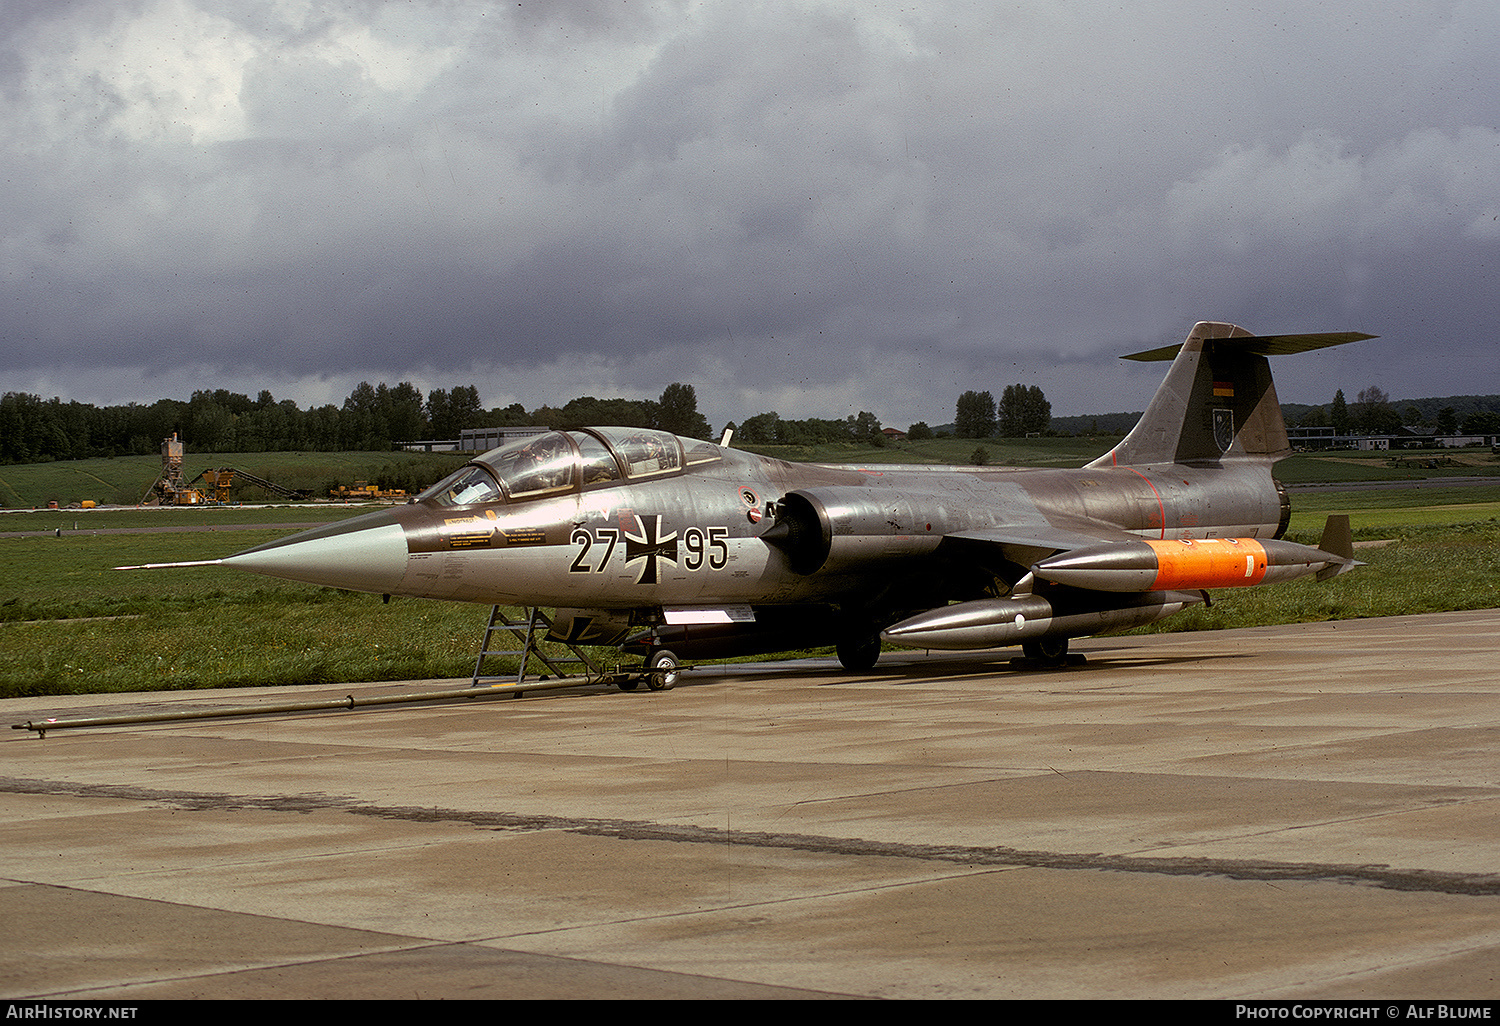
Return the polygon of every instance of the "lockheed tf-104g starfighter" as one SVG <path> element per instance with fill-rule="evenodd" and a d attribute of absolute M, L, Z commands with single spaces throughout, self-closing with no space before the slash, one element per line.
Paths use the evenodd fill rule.
<path fill-rule="evenodd" d="M 1066 665 L 1069 639 L 1150 623 L 1207 598 L 1207 589 L 1265 584 L 1311 575 L 1323 580 L 1355 566 L 1347 522 L 1331 519 L 1318 548 L 1281 540 L 1290 516 L 1289 498 L 1271 471 L 1290 450 L 1267 359 L 1374 337 L 1356 332 L 1258 337 L 1230 323 L 1199 322 L 1184 343 L 1128 358 L 1173 361 L 1162 384 L 1135 428 L 1109 452 L 1080 469 L 798 465 L 660 431 L 607 427 L 545 433 L 486 452 L 408 504 L 287 537 L 210 563 L 313 584 L 378 594 L 555 609 L 553 636 L 577 644 L 626 645 L 660 673 L 685 660 L 833 644 L 844 667 L 856 672 L 874 666 L 884 642 L 922 649 L 985 649 L 1020 644 L 1027 657 L 1044 664 Z"/>

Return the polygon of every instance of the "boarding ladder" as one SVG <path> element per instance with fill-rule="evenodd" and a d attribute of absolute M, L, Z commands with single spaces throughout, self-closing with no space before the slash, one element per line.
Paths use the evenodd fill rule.
<path fill-rule="evenodd" d="M 472 682 L 473 687 L 485 686 L 502 681 L 510 683 L 506 678 L 481 676 L 486 659 L 493 657 L 512 656 L 520 657 L 514 684 L 523 684 L 531 659 L 536 658 L 553 675 L 560 677 L 567 676 L 562 666 L 573 664 L 581 665 L 588 673 L 597 675 L 603 672 L 579 647 L 570 643 L 563 643 L 573 653 L 572 657 L 555 655 L 549 656 L 540 650 L 538 644 L 552 626 L 552 621 L 540 607 L 527 607 L 522 618 L 513 620 L 498 604 L 491 611 L 476 662 Z M 508 631 L 523 646 L 518 650 L 498 650 L 490 648 L 495 634 Z"/>

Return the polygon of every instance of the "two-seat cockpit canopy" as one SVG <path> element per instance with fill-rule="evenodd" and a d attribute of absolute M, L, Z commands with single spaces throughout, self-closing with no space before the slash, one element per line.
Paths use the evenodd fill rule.
<path fill-rule="evenodd" d="M 664 431 L 640 428 L 603 427 L 559 432 L 548 432 L 520 439 L 483 454 L 454 474 L 420 495 L 417 500 L 448 506 L 501 502 L 518 502 L 679 473 L 685 468 L 721 459 L 721 450 L 711 443 L 679 437 Z"/>

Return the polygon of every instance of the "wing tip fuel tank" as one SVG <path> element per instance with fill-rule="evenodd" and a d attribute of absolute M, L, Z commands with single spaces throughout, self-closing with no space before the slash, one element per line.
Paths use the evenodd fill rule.
<path fill-rule="evenodd" d="M 1243 538 L 1156 540 L 1114 543 L 1077 549 L 1041 560 L 1031 568 L 1036 577 L 1058 584 L 1114 593 L 1254 586 L 1325 572 L 1329 566 L 1347 566 L 1354 561 L 1332 552 L 1283 540 Z"/>

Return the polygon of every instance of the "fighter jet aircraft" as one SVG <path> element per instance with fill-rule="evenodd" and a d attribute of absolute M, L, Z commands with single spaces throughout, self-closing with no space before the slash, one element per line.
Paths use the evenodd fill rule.
<path fill-rule="evenodd" d="M 1257 336 L 1229 323 L 1199 322 L 1182 344 L 1126 357 L 1173 362 L 1137 426 L 1111 451 L 1078 470 L 796 464 L 654 430 L 608 427 L 546 433 L 486 452 L 405 506 L 370 513 L 259 546 L 210 563 L 297 581 L 376 594 L 555 609 L 553 636 L 578 644 L 624 645 L 659 670 L 692 659 L 832 644 L 846 669 L 868 670 L 887 643 L 925 649 L 985 649 L 1018 644 L 1038 664 L 1067 664 L 1069 639 L 1153 622 L 1207 598 L 1207 589 L 1265 584 L 1313 574 L 1324 580 L 1355 566 L 1346 520 L 1314 548 L 1281 540 L 1291 515 L 1287 493 L 1272 476 L 1273 463 L 1291 452 L 1267 359 L 1375 337 L 1359 333 Z"/>

